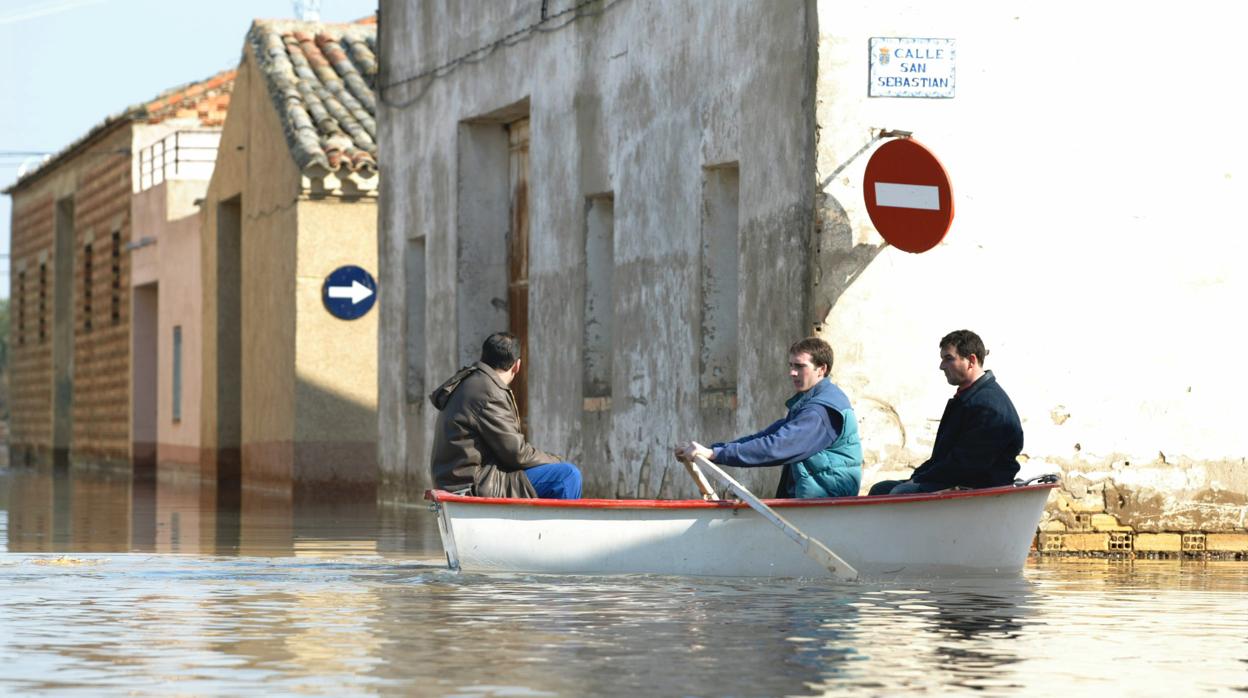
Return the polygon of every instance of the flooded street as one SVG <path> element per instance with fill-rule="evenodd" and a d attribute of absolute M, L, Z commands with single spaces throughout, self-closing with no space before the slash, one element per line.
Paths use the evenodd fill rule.
<path fill-rule="evenodd" d="M 191 482 L 133 483 L 125 478 L 0 468 L 0 695 L 309 695 L 562 696 L 602 695 L 793 696 L 901 693 L 1008 695 L 1181 695 L 1248 692 L 1248 563 L 1187 561 L 1033 560 L 1019 577 L 843 584 L 828 581 L 610 577 L 474 576 L 446 571 L 432 515 L 423 507 L 297 507 L 278 499 L 244 495 L 234 503 Z"/>

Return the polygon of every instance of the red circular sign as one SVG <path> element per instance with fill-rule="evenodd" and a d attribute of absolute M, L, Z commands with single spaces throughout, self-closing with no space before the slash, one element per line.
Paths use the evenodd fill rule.
<path fill-rule="evenodd" d="M 864 179 L 864 198 L 869 216 L 876 229 L 889 244 L 907 252 L 918 253 L 931 249 L 943 239 L 951 226 L 954 213 L 950 181 L 943 167 L 932 153 L 912 139 L 895 139 L 878 148 L 867 164 Z"/>

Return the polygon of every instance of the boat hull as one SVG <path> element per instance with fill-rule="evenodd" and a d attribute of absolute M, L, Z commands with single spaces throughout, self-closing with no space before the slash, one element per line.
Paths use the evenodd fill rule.
<path fill-rule="evenodd" d="M 565 574 L 637 574 L 774 577 L 818 577 L 830 574 L 776 527 L 743 503 L 633 500 L 518 500 L 463 497 L 435 491 L 427 494 L 438 510 L 440 531 L 450 566 L 472 572 L 515 572 Z M 804 532 L 827 545 L 865 576 L 912 576 L 1018 572 L 1025 562 L 1052 484 L 904 496 L 839 498 L 819 500 L 766 500 L 769 506 Z"/>

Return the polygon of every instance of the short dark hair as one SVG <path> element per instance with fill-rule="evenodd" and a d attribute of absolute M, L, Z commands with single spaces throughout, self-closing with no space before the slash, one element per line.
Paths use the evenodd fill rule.
<path fill-rule="evenodd" d="M 513 334 L 509 332 L 497 332 L 488 336 L 482 345 L 481 362 L 497 370 L 509 370 L 521 357 L 521 347 L 519 339 Z"/>
<path fill-rule="evenodd" d="M 983 365 L 989 352 L 985 347 L 981 338 L 972 331 L 963 329 L 951 332 L 941 339 L 940 346 L 941 351 L 947 346 L 953 346 L 960 357 L 969 359 L 971 355 L 977 356 L 979 365 Z"/>
<path fill-rule="evenodd" d="M 789 349 L 789 355 L 795 355 L 805 353 L 809 354 L 815 367 L 825 366 L 829 372 L 833 366 L 834 356 L 831 346 L 821 338 L 815 337 L 807 337 L 792 344 Z"/>

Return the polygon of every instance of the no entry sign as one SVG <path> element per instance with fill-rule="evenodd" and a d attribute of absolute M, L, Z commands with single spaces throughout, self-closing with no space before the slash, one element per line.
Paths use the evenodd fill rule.
<path fill-rule="evenodd" d="M 907 252 L 918 253 L 931 249 L 942 240 L 950 228 L 954 213 L 950 181 L 943 167 L 933 154 L 913 139 L 904 138 L 890 141 L 878 149 L 868 162 L 864 178 L 864 199 L 869 216 L 876 229 L 889 244 Z"/>

